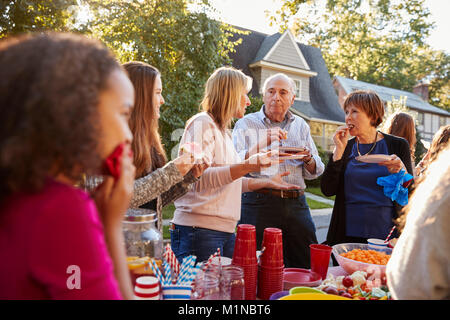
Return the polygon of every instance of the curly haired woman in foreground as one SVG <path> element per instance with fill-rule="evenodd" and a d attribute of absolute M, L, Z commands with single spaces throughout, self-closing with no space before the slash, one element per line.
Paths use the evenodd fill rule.
<path fill-rule="evenodd" d="M 133 87 L 127 76 L 108 49 L 96 41 L 75 35 L 51 33 L 7 39 L 0 42 L 0 69 L 2 73 L 0 81 L 0 197 L 0 260 L 7 263 L 0 264 L 0 299 L 109 299 L 132 298 L 132 286 L 127 266 L 121 223 L 131 197 L 135 173 L 129 146 L 132 136 L 128 126 L 128 120 L 134 101 Z M 94 195 L 96 203 L 83 191 L 72 186 L 81 178 L 82 173 L 97 174 L 103 170 L 104 161 L 117 146 L 126 143 L 125 151 L 120 159 L 121 167 L 119 178 L 107 177 Z"/>

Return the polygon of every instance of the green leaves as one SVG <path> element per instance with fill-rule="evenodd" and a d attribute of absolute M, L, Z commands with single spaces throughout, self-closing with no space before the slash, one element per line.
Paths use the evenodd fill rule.
<path fill-rule="evenodd" d="M 205 12 L 212 9 L 206 0 L 199 1 L 185 0 L 157 0 L 128 1 L 111 0 L 107 1 L 89 1 L 90 6 L 95 18 L 88 24 L 93 36 L 101 39 L 115 51 L 121 62 L 137 60 L 146 62 L 158 68 L 162 74 L 163 92 L 166 103 L 162 106 L 160 124 L 162 138 L 168 152 L 177 141 L 171 141 L 172 132 L 178 128 L 183 128 L 187 119 L 198 112 L 206 80 L 216 68 L 230 62 L 228 55 L 236 43 L 228 39 L 234 30 L 230 27 L 210 19 Z M 188 10 L 188 6 L 197 5 L 200 10 Z"/>
<path fill-rule="evenodd" d="M 399 1 L 395 0 L 333 0 L 321 1 L 285 0 L 280 14 L 273 15 L 272 21 L 281 23 L 282 28 L 291 28 L 299 40 L 321 49 L 331 75 L 339 75 L 350 78 L 408 91 L 420 80 L 427 78 L 431 83 L 431 96 L 433 104 L 444 108 L 449 106 L 448 96 L 442 88 L 449 90 L 448 55 L 443 52 L 434 50 L 427 45 L 425 41 L 433 27 L 433 23 L 429 21 L 430 13 L 422 0 Z"/>

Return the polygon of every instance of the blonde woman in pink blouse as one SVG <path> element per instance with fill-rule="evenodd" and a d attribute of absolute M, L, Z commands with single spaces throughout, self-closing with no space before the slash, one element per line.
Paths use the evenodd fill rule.
<path fill-rule="evenodd" d="M 195 142 L 201 146 L 203 156 L 211 165 L 203 174 L 200 179 L 187 194 L 175 201 L 176 208 L 171 227 L 171 242 L 172 248 L 179 260 L 190 254 L 196 255 L 199 262 L 205 260 L 220 247 L 223 256 L 232 257 L 235 237 L 235 228 L 240 218 L 241 200 L 241 193 L 265 188 L 280 189 L 299 189 L 296 185 L 285 183 L 280 177 L 290 173 L 279 174 L 272 178 L 258 179 L 243 177 L 249 173 L 256 172 L 274 163 L 273 153 L 258 153 L 244 161 L 241 161 L 234 147 L 231 136 L 230 125 L 233 118 L 242 118 L 250 101 L 247 94 L 251 86 L 251 78 L 231 67 L 223 67 L 216 70 L 207 81 L 203 100 L 201 104 L 203 111 L 188 120 L 180 145 L 190 142 Z M 279 140 L 283 135 L 281 131 L 268 135 L 268 141 L 262 141 L 265 146 L 273 140 Z"/>

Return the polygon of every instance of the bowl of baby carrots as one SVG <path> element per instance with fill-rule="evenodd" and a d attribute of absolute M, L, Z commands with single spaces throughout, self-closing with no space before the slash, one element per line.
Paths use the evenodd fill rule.
<path fill-rule="evenodd" d="M 374 250 L 369 248 L 368 244 L 356 243 L 343 243 L 332 246 L 332 252 L 339 265 L 349 274 L 352 274 L 356 271 L 365 271 L 370 276 L 377 278 L 385 278 L 386 266 L 392 253 L 392 249 L 387 247 Z"/>

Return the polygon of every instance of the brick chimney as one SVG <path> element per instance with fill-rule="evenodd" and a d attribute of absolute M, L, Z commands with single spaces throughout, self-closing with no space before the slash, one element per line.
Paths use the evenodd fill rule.
<path fill-rule="evenodd" d="M 421 97 L 424 101 L 428 102 L 429 98 L 429 84 L 422 81 L 421 80 L 418 84 L 413 87 L 413 93 Z"/>

